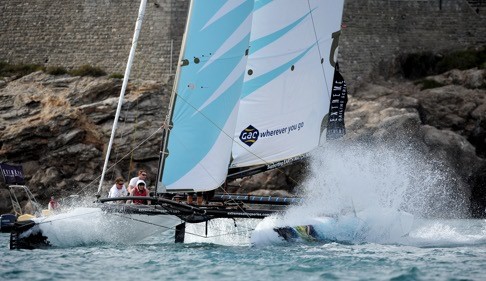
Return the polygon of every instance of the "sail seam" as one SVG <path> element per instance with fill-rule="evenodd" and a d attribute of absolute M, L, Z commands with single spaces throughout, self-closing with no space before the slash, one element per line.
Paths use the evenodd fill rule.
<path fill-rule="evenodd" d="M 323 58 L 321 51 L 319 42 L 319 38 L 317 37 L 317 33 L 315 25 L 314 17 L 312 12 L 313 10 L 311 7 L 310 0 L 307 0 L 312 24 L 313 29 L 315 37 L 317 48 L 320 58 Z M 329 89 L 326 77 L 326 75 L 321 63 L 321 68 L 324 79 L 324 82 L 325 84 L 328 97 L 329 99 L 331 96 L 329 92 Z"/>

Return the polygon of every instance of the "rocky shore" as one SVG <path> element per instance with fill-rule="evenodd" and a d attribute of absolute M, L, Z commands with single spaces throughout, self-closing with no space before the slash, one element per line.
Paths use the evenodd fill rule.
<path fill-rule="evenodd" d="M 66 75 L 50 75 L 43 72 L 36 72 L 20 78 L 11 77 L 0 81 L 0 161 L 12 164 L 22 164 L 28 185 L 38 200 L 44 203 L 52 195 L 60 197 L 72 194 L 89 195 L 96 193 L 102 168 L 104 155 L 110 135 L 122 80 L 105 77 L 73 77 Z M 411 149 L 432 163 L 437 163 L 438 169 L 447 169 L 455 181 L 454 192 L 462 203 L 467 205 L 468 215 L 483 216 L 486 205 L 486 81 L 485 69 L 471 69 L 465 71 L 453 70 L 440 75 L 425 78 L 441 86 L 422 90 L 426 82 L 417 83 L 407 80 L 376 80 L 372 83 L 360 85 L 350 94 L 346 116 L 347 134 L 343 143 L 370 146 L 384 146 L 399 150 Z M 149 171 L 149 182 L 155 182 L 162 133 L 161 128 L 164 120 L 171 89 L 171 81 L 130 81 L 126 94 L 111 160 L 112 169 L 107 173 L 105 189 L 109 187 L 116 176 L 130 178 L 140 167 Z M 227 190 L 247 193 L 284 195 L 295 192 L 294 188 L 305 178 L 306 164 L 300 164 L 233 182 Z M 7 189 L 0 188 L 0 214 L 11 210 Z"/>

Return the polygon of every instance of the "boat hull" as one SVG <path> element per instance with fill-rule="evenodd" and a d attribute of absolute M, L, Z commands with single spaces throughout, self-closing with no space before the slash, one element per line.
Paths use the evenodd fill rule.
<path fill-rule="evenodd" d="M 166 232 L 173 234 L 174 228 L 182 222 L 178 217 L 158 211 L 153 206 L 117 204 L 103 204 L 96 207 L 80 208 L 64 213 L 17 223 L 15 224 L 11 233 L 10 249 L 30 249 L 52 247 L 67 247 L 84 246 L 98 244 L 134 244 L 148 237 Z"/>
<path fill-rule="evenodd" d="M 406 212 L 387 209 L 380 209 L 380 213 L 374 210 L 335 216 L 325 216 L 312 218 L 303 220 L 302 224 L 294 223 L 285 225 L 285 221 L 277 218 L 269 218 L 269 220 L 263 220 L 261 224 L 257 226 L 252 236 L 252 243 L 257 244 L 264 244 L 278 242 L 316 242 L 329 243 L 333 242 L 342 243 L 361 243 L 365 242 L 380 243 L 400 243 L 408 234 L 411 231 L 414 219 L 413 215 Z"/>
<path fill-rule="evenodd" d="M 17 221 L 17 216 L 13 214 L 4 214 L 0 216 L 0 232 L 2 232 L 7 233 L 11 231 L 15 222 Z"/>

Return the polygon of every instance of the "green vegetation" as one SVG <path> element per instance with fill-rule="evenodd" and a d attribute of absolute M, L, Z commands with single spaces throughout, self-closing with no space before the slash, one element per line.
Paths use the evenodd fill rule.
<path fill-rule="evenodd" d="M 45 70 L 42 66 L 34 64 L 10 64 L 6 62 L 2 61 L 0 61 L 0 77 L 19 76 L 24 76 L 36 71 Z"/>
<path fill-rule="evenodd" d="M 424 53 L 416 53 L 410 54 L 405 57 L 401 63 L 402 70 L 405 77 L 410 79 L 414 79 L 427 76 L 432 75 L 436 73 L 435 66 L 441 58 L 429 52 Z"/>
<path fill-rule="evenodd" d="M 123 79 L 124 77 L 124 75 L 119 73 L 114 73 L 110 75 L 109 78 L 119 79 Z"/>
<path fill-rule="evenodd" d="M 94 67 L 90 65 L 84 65 L 70 71 L 67 71 L 64 67 L 56 66 L 44 67 L 40 65 L 34 64 L 10 64 L 4 61 L 0 61 L 0 77 L 13 77 L 11 76 L 21 77 L 29 74 L 36 71 L 43 71 L 49 74 L 54 75 L 59 75 L 68 74 L 74 76 L 88 76 L 97 77 L 106 75 L 105 71 L 98 67 Z M 112 74 L 112 78 L 123 78 L 123 75 L 115 73 L 116 74 Z"/>
<path fill-rule="evenodd" d="M 486 68 L 486 46 L 477 49 L 473 49 L 453 52 L 443 55 L 434 54 L 430 52 L 408 54 L 401 59 L 401 65 L 402 71 L 405 77 L 411 79 L 415 79 L 431 75 L 440 74 L 453 69 L 458 69 L 463 70 L 476 67 L 481 68 Z"/>
<path fill-rule="evenodd" d="M 64 67 L 54 66 L 50 66 L 49 68 L 48 66 L 45 72 L 52 75 L 63 75 L 68 73 L 68 72 Z"/>
<path fill-rule="evenodd" d="M 422 85 L 421 90 L 432 89 L 432 88 L 436 88 L 444 86 L 445 85 L 441 83 L 434 80 L 425 79 L 421 80 L 420 80 L 414 83 L 417 85 L 420 84 Z"/>
<path fill-rule="evenodd" d="M 463 70 L 470 69 L 476 67 L 480 68 L 484 68 L 486 61 L 486 49 L 484 46 L 482 49 L 477 51 L 473 50 L 460 51 L 452 53 L 446 56 L 438 62 L 437 67 L 438 72 L 442 73 L 452 69 L 458 69 Z"/>
<path fill-rule="evenodd" d="M 98 77 L 106 75 L 106 72 L 101 69 L 102 68 L 92 66 L 90 65 L 83 65 L 78 68 L 70 71 L 68 73 L 73 76 L 87 76 Z"/>

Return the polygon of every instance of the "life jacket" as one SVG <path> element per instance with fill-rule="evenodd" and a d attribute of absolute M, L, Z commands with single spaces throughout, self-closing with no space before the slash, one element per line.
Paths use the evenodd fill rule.
<path fill-rule="evenodd" d="M 56 201 L 52 199 L 49 202 L 48 209 L 51 210 L 55 210 L 59 208 L 59 203 Z"/>
<path fill-rule="evenodd" d="M 148 196 L 148 191 L 145 187 L 141 192 L 138 188 L 139 187 L 135 187 L 133 190 L 133 196 Z M 137 204 L 147 204 L 147 201 L 145 200 L 136 200 L 136 199 L 132 201 L 134 202 L 132 203 Z"/>

